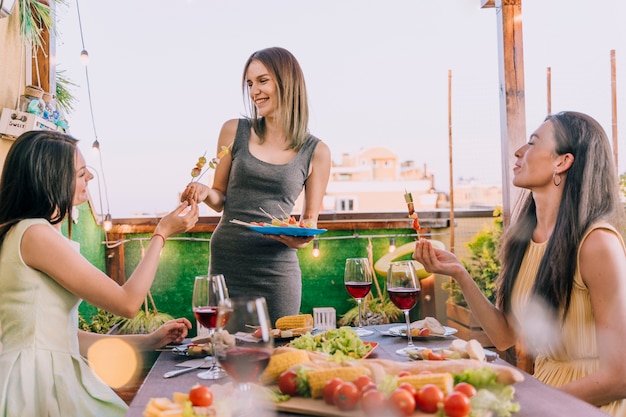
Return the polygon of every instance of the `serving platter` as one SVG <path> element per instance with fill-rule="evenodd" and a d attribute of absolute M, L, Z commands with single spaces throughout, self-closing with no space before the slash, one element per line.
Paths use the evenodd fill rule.
<path fill-rule="evenodd" d="M 293 236 L 298 237 L 306 237 L 318 235 L 326 232 L 328 229 L 322 229 L 293 226 L 281 226 L 265 225 L 261 226 L 233 219 L 230 222 L 247 227 L 252 230 L 261 234 Z"/>

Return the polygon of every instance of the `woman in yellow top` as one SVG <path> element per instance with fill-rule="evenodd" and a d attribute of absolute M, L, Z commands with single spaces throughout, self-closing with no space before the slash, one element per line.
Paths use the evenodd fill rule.
<path fill-rule="evenodd" d="M 435 249 L 425 240 L 418 242 L 413 256 L 429 271 L 451 276 L 458 282 L 473 313 L 496 347 L 502 351 L 520 342 L 535 357 L 534 375 L 540 380 L 601 408 L 614 416 L 626 417 L 626 365 L 624 345 L 626 338 L 626 251 L 623 238 L 624 226 L 624 207 L 620 201 L 618 181 L 608 138 L 601 126 L 589 116 L 574 112 L 562 112 L 547 117 L 524 146 L 516 151 L 513 184 L 529 191 L 523 200 L 514 222 L 503 237 L 501 248 L 502 265 L 496 307 L 485 298 L 459 260 L 451 252 Z"/>

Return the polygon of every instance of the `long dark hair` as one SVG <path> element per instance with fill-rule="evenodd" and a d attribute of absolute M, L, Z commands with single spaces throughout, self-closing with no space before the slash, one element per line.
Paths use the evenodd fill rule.
<path fill-rule="evenodd" d="M 242 81 L 242 87 L 247 98 L 252 126 L 262 142 L 265 138 L 265 119 L 258 116 L 257 110 L 250 98 L 246 75 L 250 64 L 254 61 L 258 61 L 263 64 L 275 80 L 278 94 L 278 111 L 281 115 L 284 134 L 290 142 L 289 148 L 299 150 L 304 143 L 308 136 L 308 122 L 309 116 L 307 92 L 303 72 L 296 58 L 286 49 L 278 47 L 271 47 L 254 52 L 249 58 L 244 66 Z"/>
<path fill-rule="evenodd" d="M 0 244 L 13 225 L 24 219 L 41 218 L 48 220 L 52 225 L 57 224 L 68 218 L 68 231 L 71 237 L 72 218 L 71 214 L 75 188 L 75 157 L 77 140 L 70 136 L 59 132 L 45 131 L 29 131 L 19 136 L 10 148 L 5 161 L 0 182 Z"/>
<path fill-rule="evenodd" d="M 588 115 L 575 112 L 563 112 L 547 116 L 545 120 L 552 123 L 556 145 L 556 154 L 561 155 L 568 153 L 574 154 L 574 161 L 563 181 L 563 192 L 553 233 L 550 237 L 543 257 L 540 263 L 533 289 L 533 294 L 543 299 L 556 315 L 561 310 L 561 319 L 565 319 L 569 307 L 576 266 L 577 253 L 583 234 L 593 223 L 603 220 L 615 226 L 622 232 L 623 210 L 619 196 L 618 178 L 608 137 L 599 123 Z M 525 252 L 537 223 L 535 202 L 531 192 L 519 208 L 517 220 L 504 235 L 501 250 L 502 267 L 498 289 L 497 302 L 506 313 L 511 310 L 511 293 Z"/>

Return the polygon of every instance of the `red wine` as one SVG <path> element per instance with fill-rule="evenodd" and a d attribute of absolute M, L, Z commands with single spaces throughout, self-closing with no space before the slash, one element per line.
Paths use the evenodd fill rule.
<path fill-rule="evenodd" d="M 205 327 L 209 329 L 214 329 L 216 328 L 218 312 L 218 307 L 214 306 L 203 306 L 194 308 L 193 312 L 196 319 Z"/>
<path fill-rule="evenodd" d="M 362 298 L 366 296 L 370 291 L 372 284 L 371 282 L 358 282 L 352 281 L 347 283 L 346 281 L 345 286 L 348 292 L 352 297 L 357 298 Z"/>
<path fill-rule="evenodd" d="M 222 366 L 231 377 L 237 381 L 242 383 L 255 381 L 258 377 L 268 365 L 271 352 L 264 350 L 260 350 L 256 348 L 244 347 L 234 347 L 219 354 L 219 361 Z"/>
<path fill-rule="evenodd" d="M 406 288 L 396 287 L 394 288 L 388 288 L 387 291 L 390 299 L 399 309 L 404 310 L 409 310 L 413 308 L 416 304 L 419 298 L 420 289 L 412 288 Z"/>

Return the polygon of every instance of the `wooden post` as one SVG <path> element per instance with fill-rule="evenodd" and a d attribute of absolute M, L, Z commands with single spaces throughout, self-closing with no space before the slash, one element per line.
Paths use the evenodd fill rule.
<path fill-rule="evenodd" d="M 455 251 L 455 226 L 454 203 L 454 186 L 453 163 L 452 127 L 451 95 L 452 71 L 448 69 L 448 125 L 449 147 L 449 172 L 450 178 L 449 182 L 450 190 L 450 250 L 453 254 Z"/>
<path fill-rule="evenodd" d="M 548 115 L 552 113 L 551 108 L 551 67 L 548 67 L 547 70 L 547 113 Z"/>
<path fill-rule="evenodd" d="M 526 142 L 525 110 L 524 69 L 522 27 L 522 0 L 481 0 L 483 8 L 496 7 L 496 12 L 498 33 L 500 100 L 501 131 L 502 173 L 503 208 L 503 216 L 504 226 L 507 227 L 510 223 L 513 208 L 521 193 L 519 189 L 513 187 L 510 179 L 511 175 L 511 168 L 514 164 L 515 160 L 514 152 Z"/>
<path fill-rule="evenodd" d="M 49 31 L 42 25 L 41 30 L 42 46 L 33 51 L 32 60 L 32 83 L 41 87 L 44 91 L 56 95 L 56 76 L 55 67 L 51 65 L 51 57 L 56 56 L 56 42 L 55 35 Z M 54 16 L 55 1 L 40 0 L 40 2 L 47 5 L 51 8 Z"/>

